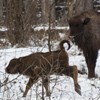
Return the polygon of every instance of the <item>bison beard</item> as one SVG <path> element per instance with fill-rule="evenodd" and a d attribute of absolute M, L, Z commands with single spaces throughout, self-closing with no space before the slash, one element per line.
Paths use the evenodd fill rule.
<path fill-rule="evenodd" d="M 96 61 L 98 53 L 98 51 L 100 48 L 100 15 L 99 15 L 96 13 L 92 11 L 87 11 L 89 12 L 85 12 L 79 15 L 72 18 L 67 22 L 69 22 L 70 30 L 70 36 L 73 36 L 74 38 L 74 42 L 75 40 L 76 46 L 77 44 L 79 48 L 83 50 L 83 53 L 85 57 L 88 69 L 88 77 L 90 78 L 95 77 L 95 71 Z"/>
<path fill-rule="evenodd" d="M 29 80 L 26 86 L 26 89 L 23 95 L 25 97 L 27 94 L 29 90 L 32 86 L 33 84 L 37 82 L 37 81 L 41 76 L 43 83 L 44 88 L 45 86 L 46 91 L 46 95 L 49 96 L 50 94 L 50 92 L 48 88 L 49 84 L 48 76 L 53 74 L 62 75 L 67 75 L 73 78 L 74 82 L 74 85 L 75 91 L 81 95 L 80 87 L 78 83 L 77 75 L 78 75 L 77 67 L 75 65 L 73 66 L 69 66 L 68 57 L 68 55 L 64 49 L 63 44 L 66 42 L 70 45 L 68 41 L 67 40 L 63 40 L 62 42 L 61 40 L 60 46 L 60 50 L 49 52 L 44 53 L 40 52 L 31 54 L 27 56 L 18 58 L 19 59 L 12 59 L 9 64 L 6 68 L 7 69 L 5 69 L 7 73 L 12 74 L 17 74 L 17 73 L 29 76 Z"/>

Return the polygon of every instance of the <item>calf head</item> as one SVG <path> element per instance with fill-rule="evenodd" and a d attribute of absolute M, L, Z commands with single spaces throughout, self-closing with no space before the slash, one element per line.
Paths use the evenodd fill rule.
<path fill-rule="evenodd" d="M 19 59 L 14 59 L 16 58 L 12 59 L 8 65 L 5 70 L 6 70 L 7 73 L 12 74 L 17 74 L 19 71 L 18 72 L 20 64 L 19 61 Z"/>
<path fill-rule="evenodd" d="M 84 26 L 88 24 L 90 20 L 91 19 L 87 17 L 83 18 L 81 17 L 83 16 L 76 16 L 72 18 L 67 22 L 69 22 L 70 30 L 70 35 L 72 36 L 76 36 L 82 33 L 83 31 L 84 33 Z"/>

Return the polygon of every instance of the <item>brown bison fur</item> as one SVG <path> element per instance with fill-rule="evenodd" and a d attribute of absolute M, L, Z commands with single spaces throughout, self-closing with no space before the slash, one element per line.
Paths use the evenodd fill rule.
<path fill-rule="evenodd" d="M 75 42 L 78 47 L 83 50 L 83 53 L 85 57 L 88 69 L 88 77 L 90 78 L 95 77 L 95 71 L 96 61 L 98 53 L 98 51 L 100 48 L 100 15 L 99 15 L 96 13 L 92 11 L 87 11 L 89 12 L 85 12 L 79 15 L 75 16 L 69 20 L 70 30 L 70 35 L 73 36 Z"/>
<path fill-rule="evenodd" d="M 12 74 L 17 74 L 17 73 L 25 75 L 30 77 L 28 82 L 26 86 L 26 89 L 23 95 L 24 96 L 26 96 L 29 90 L 32 86 L 33 84 L 37 82 L 37 80 L 41 77 L 43 80 L 43 84 L 46 90 L 46 95 L 49 96 L 50 94 L 50 92 L 48 88 L 49 83 L 48 78 L 48 76 L 53 74 L 62 75 L 67 75 L 73 78 L 74 82 L 75 91 L 81 95 L 80 87 L 78 83 L 77 75 L 78 75 L 77 67 L 75 66 L 69 66 L 68 59 L 68 55 L 64 49 L 63 44 L 66 42 L 70 45 L 68 41 L 67 40 L 63 40 L 60 44 L 60 49 L 62 50 L 53 51 L 44 53 L 40 52 L 31 54 L 27 56 L 14 59 L 12 59 L 6 69 L 6 72 Z"/>

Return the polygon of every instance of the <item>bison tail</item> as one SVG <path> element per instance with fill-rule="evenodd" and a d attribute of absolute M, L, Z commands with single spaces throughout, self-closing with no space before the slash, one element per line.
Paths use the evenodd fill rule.
<path fill-rule="evenodd" d="M 69 44 L 68 45 L 68 49 L 66 50 L 69 50 L 71 46 L 69 41 L 67 40 L 62 40 L 59 45 L 60 45 L 60 49 L 63 50 L 61 49 L 65 49 L 63 45 L 65 43 Z"/>

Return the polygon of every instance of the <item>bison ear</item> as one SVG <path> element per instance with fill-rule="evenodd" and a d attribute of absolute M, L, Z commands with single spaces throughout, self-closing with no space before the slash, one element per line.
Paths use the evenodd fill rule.
<path fill-rule="evenodd" d="M 85 18 L 83 22 L 83 25 L 87 25 L 90 21 L 90 18 Z"/>

